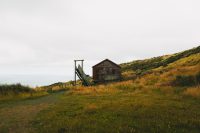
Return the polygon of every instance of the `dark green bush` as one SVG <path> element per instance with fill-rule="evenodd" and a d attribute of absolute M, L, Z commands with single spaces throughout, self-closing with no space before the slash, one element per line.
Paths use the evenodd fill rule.
<path fill-rule="evenodd" d="M 7 95 L 12 93 L 13 94 L 18 94 L 24 92 L 33 92 L 33 89 L 29 88 L 31 87 L 24 86 L 20 84 L 15 84 L 11 85 L 0 85 L 0 95 Z"/>
<path fill-rule="evenodd" d="M 187 76 L 179 75 L 177 76 L 176 77 L 176 78 L 174 82 L 175 85 L 180 86 L 190 86 L 195 84 L 195 80 L 194 76 Z"/>
<path fill-rule="evenodd" d="M 196 76 L 196 80 L 197 84 L 200 84 L 200 71 Z"/>
<path fill-rule="evenodd" d="M 174 82 L 173 80 L 173 85 L 180 86 L 191 86 L 200 84 L 200 72 L 195 75 L 180 75 L 176 76 L 176 78 Z"/>

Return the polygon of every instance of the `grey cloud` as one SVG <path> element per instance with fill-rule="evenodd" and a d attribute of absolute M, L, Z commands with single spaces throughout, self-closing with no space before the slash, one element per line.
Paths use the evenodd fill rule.
<path fill-rule="evenodd" d="M 50 74 L 59 75 L 65 75 L 72 80 L 73 72 L 73 59 L 77 59 L 81 58 L 86 60 L 85 68 L 87 73 L 91 74 L 91 66 L 106 58 L 110 58 L 118 63 L 129 61 L 136 59 L 142 59 L 157 56 L 164 54 L 169 54 L 191 48 L 199 45 L 200 25 L 199 27 L 200 19 L 199 15 L 200 9 L 200 4 L 199 0 L 150 0 L 142 0 L 138 1 L 134 0 L 100 0 L 102 1 L 94 0 L 37 0 L 33 1 L 29 0 L 0 0 L 0 74 L 25 74 L 46 75 Z"/>

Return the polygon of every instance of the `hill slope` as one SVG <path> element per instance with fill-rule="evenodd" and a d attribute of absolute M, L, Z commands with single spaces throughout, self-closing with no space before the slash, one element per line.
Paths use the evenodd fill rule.
<path fill-rule="evenodd" d="M 139 71 L 137 70 L 145 71 L 153 69 L 158 67 L 165 66 L 169 65 L 169 64 L 186 57 L 188 57 L 192 55 L 200 53 L 200 46 L 197 47 L 189 50 L 188 50 L 178 53 L 171 55 L 167 55 L 158 57 L 150 58 L 152 59 L 140 60 L 134 61 L 127 63 L 121 64 L 123 71 L 130 71 L 128 70 Z"/>
<path fill-rule="evenodd" d="M 4 133 L 11 132 L 22 132 L 61 133 L 104 133 L 102 132 L 111 133 L 148 133 L 167 133 L 171 132 L 186 133 L 199 133 L 200 129 L 200 89 L 199 85 L 200 69 L 200 56 L 199 47 L 193 49 L 172 55 L 158 57 L 141 61 L 135 61 L 128 63 L 122 64 L 124 80 L 120 82 L 111 83 L 103 85 L 99 85 L 88 87 L 79 86 L 75 88 L 69 85 L 67 86 L 68 83 L 60 83 L 45 87 L 45 91 L 51 88 L 55 90 L 47 95 L 37 98 L 20 99 L 16 101 L 6 101 L 0 102 L 0 118 L 4 121 L 0 121 L 0 132 Z M 60 90 L 65 90 L 57 93 L 56 90 Z"/>
<path fill-rule="evenodd" d="M 157 57 L 149 59 L 144 60 L 140 60 L 127 63 L 121 64 L 122 67 L 124 80 L 140 78 L 144 78 L 148 81 L 145 82 L 155 82 L 165 85 L 163 84 L 170 85 L 182 85 L 189 86 L 197 84 L 199 84 L 200 80 L 199 76 L 200 74 L 200 46 L 196 48 L 195 48 L 182 52 L 171 55 Z M 184 80 L 188 83 L 182 84 L 180 83 L 176 83 L 177 78 Z"/>
<path fill-rule="evenodd" d="M 156 77 L 162 76 L 163 82 L 167 82 L 172 81 L 172 78 L 176 78 L 176 76 L 189 74 L 190 75 L 197 75 L 198 78 L 198 73 L 200 72 L 199 68 L 200 62 L 200 46 L 185 51 L 170 55 L 166 55 L 143 60 L 138 60 L 126 63 L 120 64 L 121 68 L 122 66 L 122 71 L 123 81 L 132 80 L 143 77 L 146 75 L 154 74 L 158 76 Z M 70 82 L 63 83 L 59 82 L 51 85 L 42 87 L 43 89 L 48 90 L 52 90 L 50 89 L 56 90 L 68 88 L 67 86 L 71 86 L 73 85 L 73 81 L 68 81 Z M 166 77 L 163 75 L 170 75 L 170 72 L 173 72 L 173 76 L 166 76 Z M 199 77 L 198 80 L 199 82 Z"/>

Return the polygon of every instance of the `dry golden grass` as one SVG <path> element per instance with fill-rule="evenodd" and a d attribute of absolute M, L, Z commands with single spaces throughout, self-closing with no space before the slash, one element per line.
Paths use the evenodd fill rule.
<path fill-rule="evenodd" d="M 17 100 L 22 99 L 33 98 L 40 97 L 48 95 L 48 93 L 44 91 L 36 91 L 38 92 L 30 93 L 21 93 L 17 95 L 15 94 L 10 93 L 9 95 L 4 96 L 0 96 L 0 101 L 13 100 L 13 101 L 19 99 Z"/>
<path fill-rule="evenodd" d="M 161 91 L 165 94 L 173 94 L 174 92 L 174 88 L 170 86 L 166 86 L 162 87 Z"/>
<path fill-rule="evenodd" d="M 142 85 L 151 85 L 166 86 L 170 86 L 173 80 L 174 81 L 176 78 L 176 76 L 181 75 L 186 75 L 184 76 L 191 75 L 196 75 L 199 71 L 200 73 L 200 64 L 198 64 L 194 66 L 177 66 L 176 68 L 167 70 L 162 70 L 166 72 L 160 73 L 159 74 L 160 69 L 159 71 L 157 70 L 152 70 L 152 73 L 150 74 L 145 75 L 135 80 L 135 82 L 136 82 Z"/>
<path fill-rule="evenodd" d="M 179 66 L 178 68 L 178 66 L 175 68 L 165 73 L 164 75 L 168 76 L 175 75 L 182 75 L 184 72 L 184 75 L 192 75 L 199 72 L 200 70 L 199 71 L 200 65 L 200 64 L 198 64 L 194 66 L 186 66 L 188 67 L 184 66 Z"/>
<path fill-rule="evenodd" d="M 110 86 L 113 86 L 111 85 L 107 86 L 109 85 L 97 85 L 99 86 L 95 86 L 85 87 L 83 86 L 79 87 L 75 87 L 77 88 L 73 89 L 73 93 L 80 94 L 91 94 L 106 93 L 116 93 L 120 91 L 114 88 Z"/>
<path fill-rule="evenodd" d="M 52 91 L 60 91 L 62 89 L 58 86 L 54 86 L 53 88 L 52 86 Z"/>
<path fill-rule="evenodd" d="M 126 71 L 122 73 L 122 76 L 124 80 L 127 80 L 136 78 L 137 76 L 134 71 L 130 70 L 131 71 Z"/>
<path fill-rule="evenodd" d="M 98 108 L 99 107 L 95 104 L 87 104 L 84 109 L 85 112 L 88 113 L 94 113 Z"/>
<path fill-rule="evenodd" d="M 126 81 L 120 82 L 112 83 L 104 85 L 91 86 L 87 87 L 81 86 L 77 86 L 76 88 L 72 89 L 73 94 L 74 93 L 83 94 L 92 94 L 105 93 L 109 94 L 121 92 L 124 90 L 128 90 L 129 89 L 134 90 L 134 89 L 139 87 L 135 85 L 132 80 L 128 80 L 130 81 Z"/>
<path fill-rule="evenodd" d="M 174 68 L 172 67 L 182 66 L 193 66 L 200 63 L 200 53 L 196 53 L 198 54 L 194 54 L 187 57 L 181 59 L 171 64 L 169 64 L 169 68 L 170 67 Z"/>
<path fill-rule="evenodd" d="M 92 95 L 96 95 L 109 94 L 107 95 L 117 94 L 123 92 L 129 93 L 130 92 L 131 94 L 134 93 L 142 92 L 147 93 L 152 91 L 155 87 L 151 86 L 146 86 L 142 84 L 139 84 L 132 80 L 127 80 L 129 81 L 125 81 L 119 82 L 111 83 L 104 85 L 91 86 L 89 87 L 79 86 L 75 87 L 77 88 L 71 89 L 70 94 L 75 94 Z M 67 94 L 69 94 L 68 92 Z"/>
<path fill-rule="evenodd" d="M 173 84 L 171 84 L 176 78 L 176 76 L 181 75 L 187 76 L 188 75 L 196 75 L 199 71 L 200 73 L 200 53 L 196 54 L 183 58 L 179 60 L 169 64 L 167 66 L 163 66 L 153 69 L 150 70 L 150 73 L 144 75 L 139 78 L 135 79 L 135 83 L 145 86 L 153 85 L 164 86 L 169 86 Z M 130 72 L 129 71 L 123 75 L 126 77 L 129 77 L 129 75 L 127 75 L 132 73 Z M 131 72 L 133 73 L 135 72 Z"/>
<path fill-rule="evenodd" d="M 183 95 L 188 96 L 197 97 L 195 98 L 200 98 L 200 86 L 195 86 L 197 87 L 193 87 L 186 89 L 183 93 Z"/>

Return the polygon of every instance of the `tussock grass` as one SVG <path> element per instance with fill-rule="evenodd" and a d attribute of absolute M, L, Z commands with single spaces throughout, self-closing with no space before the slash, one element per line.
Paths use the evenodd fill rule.
<path fill-rule="evenodd" d="M 83 87 L 76 87 L 73 91 L 72 89 L 73 93 L 80 94 L 90 94 L 92 95 L 104 93 L 110 94 L 108 93 L 118 93 L 120 90 L 115 89 L 113 86 L 114 85 L 100 85 L 96 86 L 86 87 L 81 86 Z"/>
<path fill-rule="evenodd" d="M 98 111 L 98 106 L 96 104 L 92 103 L 93 104 L 89 104 L 84 107 L 84 112 L 89 114 L 96 113 L 97 109 Z"/>
<path fill-rule="evenodd" d="M 33 89 L 27 86 L 23 86 L 20 84 L 15 84 L 11 85 L 0 85 L 0 95 L 9 95 L 13 94 L 26 93 L 30 93 L 34 91 Z"/>
<path fill-rule="evenodd" d="M 127 80 L 129 81 L 125 81 L 119 82 L 111 83 L 103 85 L 99 85 L 87 87 L 82 86 L 76 87 L 73 89 L 71 89 L 72 92 L 70 93 L 81 94 L 89 94 L 93 95 L 100 94 L 109 94 L 120 93 L 124 91 L 128 92 L 129 91 L 133 91 L 142 89 L 145 90 L 145 87 L 139 84 L 135 84 L 133 80 Z"/>
<path fill-rule="evenodd" d="M 0 85 L 0 101 L 12 100 L 12 101 L 21 99 L 34 98 L 44 96 L 49 94 L 47 92 L 42 90 L 38 90 L 31 88 L 27 86 L 24 86 L 20 84 L 14 84 L 12 85 Z"/>
<path fill-rule="evenodd" d="M 188 96 L 195 97 L 196 98 L 200 98 L 200 86 L 195 86 L 197 87 L 191 87 L 186 89 L 183 93 L 183 95 Z"/>
<path fill-rule="evenodd" d="M 173 86 L 171 85 L 180 86 L 191 86 L 196 85 L 200 83 L 199 72 L 200 74 L 200 54 L 195 54 L 197 55 L 191 55 L 194 57 L 192 58 L 190 56 L 179 60 L 173 63 L 168 66 L 164 67 L 160 67 L 155 69 L 149 70 L 147 74 L 140 76 L 138 76 L 135 80 L 134 78 L 135 83 L 137 83 L 146 86 L 152 85 L 165 86 Z M 194 65 L 189 64 L 187 65 L 182 62 L 186 62 L 192 59 L 194 59 L 193 61 L 197 63 L 191 63 Z M 192 62 L 191 60 L 190 62 Z"/>
<path fill-rule="evenodd" d="M 0 96 L 0 102 L 11 101 L 15 101 L 27 99 L 32 99 L 45 96 L 50 94 L 44 91 L 35 91 L 37 92 L 27 93 L 22 93 L 15 95 L 17 94 L 13 95 L 14 94 Z"/>

